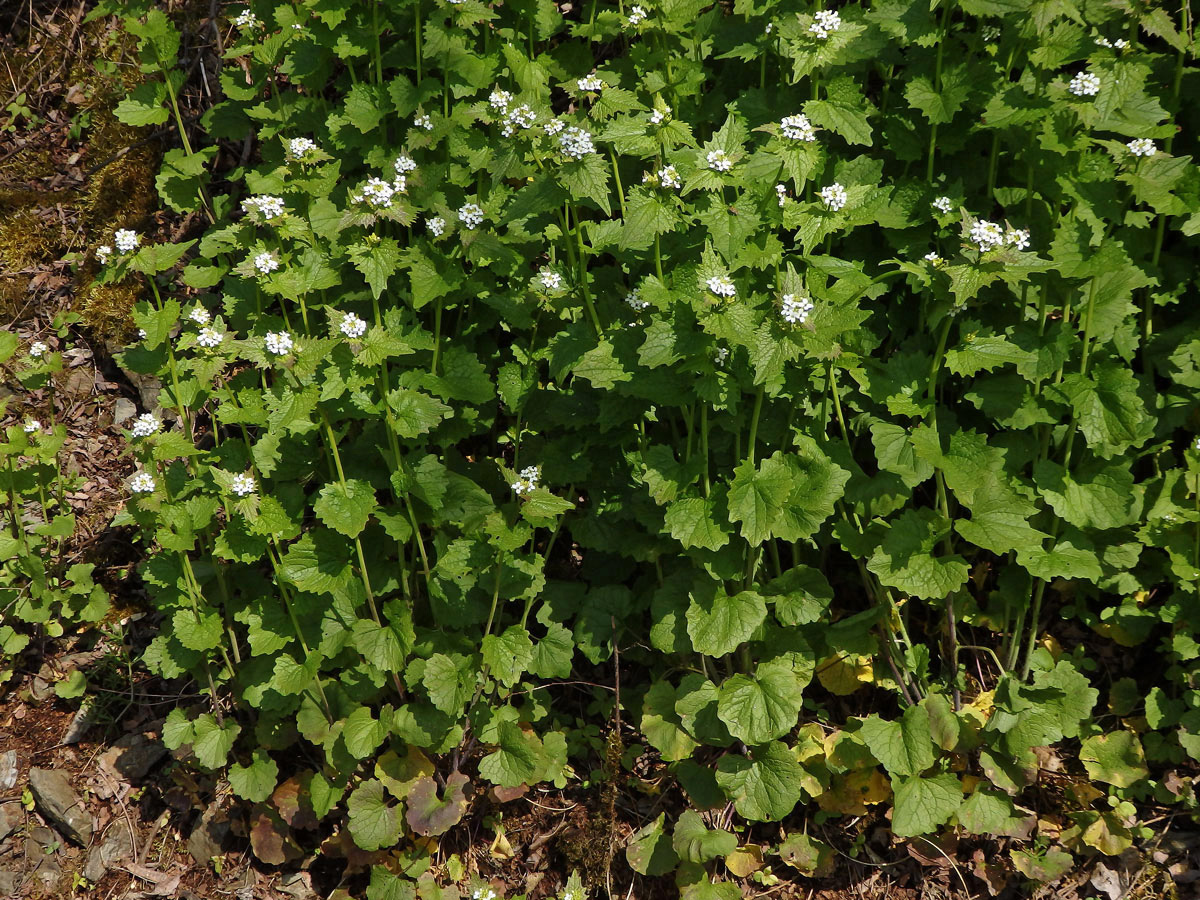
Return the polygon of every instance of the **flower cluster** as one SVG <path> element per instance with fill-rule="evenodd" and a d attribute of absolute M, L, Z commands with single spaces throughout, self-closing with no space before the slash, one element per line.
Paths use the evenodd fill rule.
<path fill-rule="evenodd" d="M 39 341 L 35 341 L 30 346 L 29 351 L 29 355 L 34 358 L 40 358 L 49 350 L 48 346 L 45 342 Z"/>
<path fill-rule="evenodd" d="M 413 122 L 414 127 L 427 131 L 433 131 L 433 123 L 431 117 L 425 114 L 420 114 L 414 117 Z"/>
<path fill-rule="evenodd" d="M 940 265 L 943 261 L 942 257 L 935 251 L 931 251 L 924 256 L 923 259 L 935 267 Z"/>
<path fill-rule="evenodd" d="M 940 196 L 932 201 L 931 206 L 937 211 L 943 214 L 948 214 L 953 207 L 953 203 L 950 197 L 946 196 Z"/>
<path fill-rule="evenodd" d="M 210 320 L 210 315 L 207 310 L 201 306 L 197 306 L 190 311 L 187 318 L 194 323 L 203 326 L 208 324 Z"/>
<path fill-rule="evenodd" d="M 659 169 L 656 174 L 648 172 L 643 175 L 643 183 L 658 183 L 662 188 L 673 190 L 679 190 L 682 186 L 682 181 L 675 166 L 669 165 Z"/>
<path fill-rule="evenodd" d="M 1106 48 L 1122 50 L 1128 47 L 1129 45 L 1127 40 L 1119 38 L 1115 40 L 1110 40 L 1104 37 L 1096 37 L 1095 44 Z"/>
<path fill-rule="evenodd" d="M 1126 146 L 1130 153 L 1136 157 L 1148 157 L 1152 156 L 1157 152 L 1157 148 L 1153 140 L 1148 138 L 1137 138 L 1128 142 Z"/>
<path fill-rule="evenodd" d="M 140 237 L 135 231 L 128 229 L 118 229 L 114 235 L 114 241 L 117 251 L 124 253 L 129 253 L 135 251 L 138 247 L 140 243 Z"/>
<path fill-rule="evenodd" d="M 401 153 L 393 163 L 393 167 L 397 175 L 404 176 L 411 172 L 416 170 L 418 164 L 410 157 Z"/>
<path fill-rule="evenodd" d="M 439 216 L 434 216 L 426 220 L 426 226 L 430 233 L 435 237 L 440 237 L 444 232 L 446 224 L 445 219 Z"/>
<path fill-rule="evenodd" d="M 265 335 L 264 344 L 266 351 L 271 354 L 278 356 L 283 356 L 290 352 L 294 346 L 294 342 L 290 334 L 284 330 L 280 332 L 269 332 Z"/>
<path fill-rule="evenodd" d="M 807 321 L 809 314 L 814 310 L 814 305 L 809 298 L 788 293 L 782 296 L 780 315 L 788 323 L 792 325 L 803 324 Z"/>
<path fill-rule="evenodd" d="M 1068 88 L 1071 93 L 1077 96 L 1095 96 L 1099 91 L 1101 84 L 1099 76 L 1090 72 L 1082 72 L 1075 75 L 1070 82 Z"/>
<path fill-rule="evenodd" d="M 261 22 L 255 14 L 249 10 L 245 10 L 235 18 L 234 23 L 239 29 L 246 30 L 252 30 L 260 27 Z"/>
<path fill-rule="evenodd" d="M 528 104 L 522 104 L 506 112 L 502 133 L 504 137 L 511 137 L 520 130 L 531 129 L 536 122 L 536 114 Z"/>
<path fill-rule="evenodd" d="M 727 275 L 709 277 L 706 282 L 708 288 L 713 294 L 726 299 L 734 297 L 736 293 L 736 289 L 732 280 Z"/>
<path fill-rule="evenodd" d="M 1029 231 L 1025 229 L 1014 229 L 1010 225 L 1006 231 L 996 223 L 985 220 L 979 220 L 973 223 L 969 231 L 969 240 L 977 246 L 980 251 L 985 252 L 995 249 L 1006 244 L 1018 250 L 1024 250 L 1028 248 L 1031 236 Z"/>
<path fill-rule="evenodd" d="M 836 182 L 824 188 L 819 192 L 819 196 L 824 205 L 829 209 L 833 211 L 838 211 L 845 207 L 848 199 L 846 190 L 841 184 Z"/>
<path fill-rule="evenodd" d="M 223 334 L 215 328 L 209 327 L 204 327 L 198 333 L 196 339 L 196 344 L 201 347 L 207 349 L 211 349 L 219 346 L 223 339 Z"/>
<path fill-rule="evenodd" d="M 779 207 L 783 207 L 787 198 L 787 187 L 781 183 L 774 185 Z"/>
<path fill-rule="evenodd" d="M 511 488 L 519 497 L 528 494 L 539 486 L 540 476 L 540 468 L 536 466 L 531 466 L 523 469 L 519 472 L 517 480 L 511 484 Z"/>
<path fill-rule="evenodd" d="M 406 181 L 404 176 L 398 176 L 392 184 L 378 177 L 373 177 L 369 179 L 358 194 L 352 196 L 351 200 L 356 203 L 363 203 L 373 208 L 386 208 L 391 206 L 394 195 L 406 188 Z"/>
<path fill-rule="evenodd" d="M 571 126 L 559 135 L 560 149 L 564 155 L 576 160 L 581 159 L 590 154 L 595 152 L 592 136 L 588 131 L 576 126 Z"/>
<path fill-rule="evenodd" d="M 36 419 L 28 419 L 23 426 L 23 430 L 25 434 L 32 434 L 40 431 L 42 427 L 40 421 Z"/>
<path fill-rule="evenodd" d="M 108 245 L 101 245 L 96 248 L 95 253 L 97 260 L 101 265 L 105 265 L 113 252 L 112 246 Z"/>
<path fill-rule="evenodd" d="M 836 10 L 822 10 L 814 14 L 814 21 L 809 28 L 810 33 L 822 40 L 827 39 L 830 34 L 839 30 L 841 24 L 840 15 Z"/>
<path fill-rule="evenodd" d="M 649 301 L 642 300 L 638 290 L 634 288 L 625 298 L 625 303 L 632 309 L 639 312 L 650 306 Z"/>
<path fill-rule="evenodd" d="M 563 276 L 559 273 L 551 269 L 547 268 L 540 272 L 538 278 L 543 288 L 548 291 L 557 291 L 561 289 L 563 284 Z"/>
<path fill-rule="evenodd" d="M 708 167 L 718 172 L 725 173 L 729 172 L 733 166 L 733 161 L 723 150 L 714 150 L 707 153 L 706 160 Z"/>
<path fill-rule="evenodd" d="M 351 312 L 347 312 L 343 316 L 339 324 L 339 329 L 342 334 L 351 339 L 357 339 L 362 337 L 365 333 L 367 329 L 367 325 L 366 321 L 357 315 Z"/>
<path fill-rule="evenodd" d="M 161 421 L 151 413 L 144 413 L 135 419 L 131 429 L 131 434 L 136 438 L 142 438 L 147 437 L 157 432 L 161 429 Z"/>
<path fill-rule="evenodd" d="M 244 497 L 256 491 L 256 482 L 252 475 L 247 473 L 239 473 L 233 477 L 231 484 L 231 489 L 238 497 Z"/>
<path fill-rule="evenodd" d="M 278 269 L 280 264 L 273 252 L 262 252 L 253 257 L 253 265 L 256 271 L 262 275 L 270 274 Z"/>
<path fill-rule="evenodd" d="M 672 112 L 672 108 L 664 104 L 661 108 L 656 107 L 653 111 L 650 118 L 650 123 L 657 125 L 661 124 L 669 118 Z"/>
<path fill-rule="evenodd" d="M 546 134 L 552 137 L 561 133 L 566 126 L 563 122 L 557 119 L 552 119 L 543 126 Z"/>
<path fill-rule="evenodd" d="M 318 149 L 317 144 L 311 139 L 304 137 L 290 139 L 287 144 L 288 155 L 294 160 L 303 162 L 307 156 Z"/>
<path fill-rule="evenodd" d="M 245 198 L 241 205 L 244 212 L 261 216 L 265 220 L 270 220 L 283 215 L 285 210 L 283 199 L 275 196 L 264 195 Z"/>
<path fill-rule="evenodd" d="M 595 74 L 593 73 L 577 80 L 577 86 L 580 91 L 599 92 L 603 89 L 605 83 Z"/>
<path fill-rule="evenodd" d="M 129 483 L 130 490 L 134 493 L 152 493 L 155 489 L 155 482 L 153 476 L 146 472 L 139 472 L 132 477 Z"/>
<path fill-rule="evenodd" d="M 631 6 L 630 12 L 627 18 L 627 24 L 630 26 L 636 26 L 647 18 L 647 11 L 640 5 Z"/>
<path fill-rule="evenodd" d="M 812 142 L 816 140 L 815 130 L 809 119 L 804 114 L 793 114 L 785 117 L 781 120 L 780 125 L 783 136 L 794 141 Z"/>
<path fill-rule="evenodd" d="M 468 203 L 459 208 L 458 212 L 458 216 L 463 225 L 472 231 L 479 226 L 484 220 L 484 215 L 483 210 L 476 204 L 472 203 Z"/>
<path fill-rule="evenodd" d="M 490 93 L 488 100 L 490 106 L 492 110 L 502 113 L 506 111 L 513 98 L 512 92 L 497 88 Z"/>

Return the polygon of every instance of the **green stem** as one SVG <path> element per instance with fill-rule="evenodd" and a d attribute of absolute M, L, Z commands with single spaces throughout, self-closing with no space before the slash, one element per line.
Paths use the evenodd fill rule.
<path fill-rule="evenodd" d="M 756 394 L 755 402 L 752 414 L 749 436 L 748 437 L 748 460 L 752 466 L 755 461 L 755 450 L 757 434 L 764 395 L 765 385 L 760 385 Z"/>

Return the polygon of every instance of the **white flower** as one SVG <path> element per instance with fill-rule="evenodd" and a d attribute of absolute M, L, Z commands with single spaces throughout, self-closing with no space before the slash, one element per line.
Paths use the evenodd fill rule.
<path fill-rule="evenodd" d="M 413 122 L 414 127 L 424 130 L 429 131 L 433 130 L 433 123 L 431 117 L 425 114 L 420 114 L 414 117 Z"/>
<path fill-rule="evenodd" d="M 543 288 L 549 291 L 557 291 L 562 288 L 563 278 L 561 274 L 552 270 L 547 268 L 542 270 L 538 276 Z"/>
<path fill-rule="evenodd" d="M 580 91 L 600 92 L 604 86 L 603 81 L 594 73 L 593 73 L 577 80 L 577 86 Z"/>
<path fill-rule="evenodd" d="M 24 423 L 23 428 L 25 434 L 31 434 L 40 431 L 42 427 L 40 421 L 31 418 Z"/>
<path fill-rule="evenodd" d="M 127 229 L 118 229 L 114 235 L 114 242 L 118 251 L 122 253 L 127 253 L 136 250 L 140 243 L 140 236 L 134 231 Z"/>
<path fill-rule="evenodd" d="M 764 29 L 764 33 L 770 35 L 773 31 L 774 23 L 768 22 Z"/>
<path fill-rule="evenodd" d="M 836 182 L 824 188 L 818 193 L 821 200 L 828 209 L 835 211 L 841 210 L 847 204 L 847 194 L 843 186 Z"/>
<path fill-rule="evenodd" d="M 811 142 L 816 141 L 815 130 L 808 118 L 801 113 L 784 117 L 780 124 L 783 135 L 790 140 Z"/>
<path fill-rule="evenodd" d="M 552 119 L 543 127 L 548 136 L 554 136 L 559 134 L 565 128 L 565 124 L 561 121 L 557 119 Z"/>
<path fill-rule="evenodd" d="M 969 232 L 969 240 L 977 245 L 978 249 L 985 252 L 1000 246 L 1005 242 L 1004 230 L 997 224 L 986 220 L 979 220 L 971 225 Z"/>
<path fill-rule="evenodd" d="M 798 297 L 790 293 L 782 295 L 782 302 L 780 314 L 786 322 L 793 325 L 806 323 L 809 314 L 814 310 L 814 305 L 810 299 L 802 296 Z"/>
<path fill-rule="evenodd" d="M 223 339 L 223 334 L 212 327 L 204 327 L 199 332 L 196 339 L 196 344 L 201 347 L 209 349 L 219 346 Z"/>
<path fill-rule="evenodd" d="M 106 264 L 113 252 L 113 247 L 109 245 L 101 245 L 95 249 L 95 255 L 98 262 L 102 265 Z"/>
<path fill-rule="evenodd" d="M 265 335 L 264 342 L 265 348 L 267 352 L 277 356 L 282 356 L 287 354 L 293 349 L 294 343 L 290 334 L 284 330 L 280 332 L 269 332 Z"/>
<path fill-rule="evenodd" d="M 141 438 L 146 437 L 159 431 L 161 427 L 161 423 L 159 419 L 151 413 L 146 413 L 139 416 L 135 419 L 131 429 L 132 435 L 137 438 Z"/>
<path fill-rule="evenodd" d="M 352 339 L 357 339 L 363 336 L 367 329 L 367 322 L 356 314 L 350 312 L 345 313 L 339 325 L 339 329 L 343 335 Z"/>
<path fill-rule="evenodd" d="M 305 137 L 290 139 L 287 145 L 289 155 L 294 159 L 301 162 L 309 153 L 317 149 L 316 143 L 310 139 Z"/>
<path fill-rule="evenodd" d="M 540 469 L 536 466 L 531 466 L 523 469 L 518 473 L 518 479 L 511 484 L 512 490 L 519 496 L 526 494 L 537 488 L 540 480 Z M 488 893 L 494 898 L 495 894 L 489 891 Z"/>
<path fill-rule="evenodd" d="M 393 165 L 395 172 L 399 175 L 403 175 L 416 170 L 417 166 L 416 162 L 409 156 L 402 154 L 395 160 Z"/>
<path fill-rule="evenodd" d="M 152 493 L 155 489 L 155 482 L 153 476 L 146 472 L 141 472 L 134 475 L 129 482 L 129 488 L 134 493 Z"/>
<path fill-rule="evenodd" d="M 144 340 L 148 337 L 147 332 L 144 328 L 138 328 L 138 335 L 139 339 Z"/>
<path fill-rule="evenodd" d="M 947 214 L 951 211 L 953 204 L 951 199 L 947 196 L 940 196 L 933 200 L 931 205 L 934 209 L 943 214 Z"/>
<path fill-rule="evenodd" d="M 713 356 L 714 361 L 718 365 L 722 365 L 727 359 L 730 351 L 728 347 L 720 346 L 715 349 Z"/>
<path fill-rule="evenodd" d="M 1023 250 L 1028 249 L 1031 235 L 1030 231 L 1025 229 L 1014 229 L 1010 227 L 1005 235 L 1005 242 L 1009 245 L 1014 247 L 1018 250 Z"/>
<path fill-rule="evenodd" d="M 497 895 L 492 889 L 476 889 L 472 895 L 472 900 L 497 900 Z M 528 469 L 524 471 L 529 471 Z"/>
<path fill-rule="evenodd" d="M 634 5 L 631 9 L 627 19 L 628 26 L 636 26 L 647 18 L 647 12 L 641 5 Z"/>
<path fill-rule="evenodd" d="M 723 150 L 712 150 L 706 155 L 706 159 L 708 167 L 718 172 L 727 173 L 732 169 L 733 162 Z"/>
<path fill-rule="evenodd" d="M 1113 43 L 1108 39 L 1102 36 L 1095 39 L 1095 43 L 1096 45 L 1108 48 L 1113 48 Z"/>
<path fill-rule="evenodd" d="M 680 177 L 674 165 L 668 165 L 659 170 L 657 174 L 660 183 L 664 188 L 677 190 L 681 188 L 682 182 Z"/>
<path fill-rule="evenodd" d="M 514 96 L 508 91 L 497 88 L 492 91 L 488 100 L 489 104 L 494 111 L 501 112 L 506 111 Z"/>
<path fill-rule="evenodd" d="M 1193 446 L 1196 451 L 1200 453 L 1200 437 L 1197 437 L 1194 442 Z"/>
<path fill-rule="evenodd" d="M 430 233 L 435 237 L 440 237 L 444 232 L 446 225 L 445 219 L 439 216 L 435 216 L 426 220 L 426 226 Z"/>
<path fill-rule="evenodd" d="M 814 21 L 809 28 L 810 33 L 823 40 L 829 37 L 831 33 L 839 30 L 841 22 L 839 12 L 832 10 L 822 10 L 814 14 Z"/>
<path fill-rule="evenodd" d="M 459 208 L 458 213 L 459 220 L 469 229 L 473 230 L 479 226 L 484 220 L 484 214 L 482 209 L 477 204 L 469 203 Z"/>
<path fill-rule="evenodd" d="M 526 130 L 532 127 L 536 121 L 536 115 L 530 106 L 522 104 L 507 112 L 502 130 L 503 136 L 510 137 L 519 130 Z"/>
<path fill-rule="evenodd" d="M 29 351 L 29 355 L 34 358 L 41 358 L 49 349 L 46 343 L 39 341 L 35 341 L 30 346 Z"/>
<path fill-rule="evenodd" d="M 787 187 L 783 184 L 776 184 L 775 189 L 777 196 L 779 207 L 784 207 L 787 195 Z"/>
<path fill-rule="evenodd" d="M 656 108 L 652 113 L 650 119 L 650 123 L 657 125 L 662 123 L 670 117 L 672 110 L 670 106 L 664 104 L 662 108 Z"/>
<path fill-rule="evenodd" d="M 1129 141 L 1126 148 L 1136 157 L 1149 157 L 1154 155 L 1157 151 L 1156 145 L 1152 139 L 1146 138 L 1139 138 Z"/>
<path fill-rule="evenodd" d="M 1112 47 L 1119 50 L 1127 48 L 1129 46 L 1128 41 L 1119 38 L 1112 42 Z"/>
<path fill-rule="evenodd" d="M 210 315 L 204 307 L 197 306 L 188 314 L 188 318 L 194 323 L 202 326 L 208 324 L 210 320 Z"/>
<path fill-rule="evenodd" d="M 560 149 L 564 155 L 577 160 L 581 159 L 595 151 L 591 134 L 584 129 L 575 126 L 571 126 L 559 135 Z"/>
<path fill-rule="evenodd" d="M 734 284 L 728 276 L 714 276 L 707 279 L 706 283 L 709 290 L 716 295 L 725 298 L 730 298 L 736 295 L 736 289 Z"/>
<path fill-rule="evenodd" d="M 991 43 L 997 41 L 1001 34 L 1001 31 L 999 27 L 991 25 L 982 27 L 981 36 L 985 42 Z"/>
<path fill-rule="evenodd" d="M 245 30 L 251 30 L 259 27 L 261 23 L 257 16 L 251 10 L 245 10 L 236 17 L 235 24 L 238 28 Z"/>
<path fill-rule="evenodd" d="M 253 476 L 247 473 L 239 473 L 232 478 L 231 489 L 238 497 L 244 497 L 256 491 L 256 484 Z"/>
<path fill-rule="evenodd" d="M 264 195 L 250 197 L 242 200 L 242 210 L 248 213 L 257 213 L 267 220 L 274 219 L 284 214 L 284 204 L 282 198 Z"/>
<path fill-rule="evenodd" d="M 934 251 L 931 251 L 924 256 L 924 260 L 936 266 L 943 262 L 942 257 Z"/>
<path fill-rule="evenodd" d="M 641 311 L 645 309 L 650 305 L 648 301 L 641 299 L 639 291 L 634 288 L 625 298 L 625 303 L 631 307 L 634 311 Z"/>
<path fill-rule="evenodd" d="M 397 192 L 395 187 L 382 179 L 377 177 L 371 177 L 366 183 L 359 194 L 352 196 L 352 202 L 363 203 L 373 208 L 385 208 L 391 206 L 393 196 Z M 402 175 L 397 181 L 403 181 Z"/>
<path fill-rule="evenodd" d="M 1083 72 L 1075 75 L 1069 84 L 1069 91 L 1076 96 L 1095 96 L 1099 91 L 1101 82 L 1099 77 L 1095 74 L 1090 72 Z"/>
<path fill-rule="evenodd" d="M 273 252 L 264 252 L 257 255 L 253 258 L 253 264 L 258 273 L 263 275 L 271 273 L 279 268 L 279 262 L 276 258 Z"/>

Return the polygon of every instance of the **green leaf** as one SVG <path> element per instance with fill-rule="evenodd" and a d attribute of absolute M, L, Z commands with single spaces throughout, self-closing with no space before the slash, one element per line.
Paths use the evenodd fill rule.
<path fill-rule="evenodd" d="M 664 832 L 665 813 L 660 813 L 658 817 L 631 835 L 628 840 L 625 853 L 627 861 L 634 871 L 645 876 L 654 876 L 663 875 L 673 870 L 678 863 L 679 858 L 672 845 L 672 841 Z"/>
<path fill-rule="evenodd" d="M 367 851 L 374 851 L 393 846 L 398 842 L 401 829 L 397 808 L 387 804 L 383 785 L 378 779 L 371 779 L 361 783 L 350 795 L 347 802 L 348 820 L 350 833 L 358 847 Z"/>
<path fill-rule="evenodd" d="M 491 674 L 507 687 L 513 686 L 530 666 L 534 656 L 534 647 L 527 631 L 518 624 L 513 624 L 499 635 L 489 634 L 484 637 L 481 646 L 483 661 L 489 668 Z"/>
<path fill-rule="evenodd" d="M 481 776 L 492 783 L 503 787 L 514 788 L 530 782 L 544 763 L 540 745 L 535 736 L 525 734 L 517 724 L 503 720 L 497 727 L 497 750 L 480 760 L 479 771 Z"/>
<path fill-rule="evenodd" d="M 396 272 L 400 259 L 399 245 L 393 238 L 382 237 L 370 242 L 351 246 L 349 253 L 355 267 L 362 275 L 371 289 L 373 296 L 377 299 L 381 296 L 386 288 L 388 278 Z"/>
<path fill-rule="evenodd" d="M 355 538 L 363 531 L 371 515 L 378 507 L 374 490 L 368 483 L 360 480 L 351 479 L 341 483 L 329 483 L 322 488 L 314 504 L 314 513 L 326 525 L 349 538 Z"/>
<path fill-rule="evenodd" d="M 704 863 L 714 859 L 726 857 L 737 848 L 737 838 L 731 832 L 720 829 L 708 829 L 699 815 L 695 810 L 687 809 L 680 816 L 674 828 L 672 839 L 672 847 L 681 859 L 694 863 Z"/>
<path fill-rule="evenodd" d="M 825 87 L 826 100 L 807 100 L 803 106 L 804 112 L 815 125 L 828 129 L 842 136 L 848 143 L 868 146 L 872 145 L 872 130 L 867 118 L 873 109 L 859 89 L 857 80 L 848 76 L 840 76 L 827 80 Z"/>
<path fill-rule="evenodd" d="M 422 678 L 422 682 L 429 694 L 431 701 L 439 710 L 452 716 L 457 716 L 461 713 L 474 687 L 475 675 L 470 660 L 462 656 L 436 653 L 426 662 Z"/>
<path fill-rule="evenodd" d="M 665 761 L 672 762 L 688 758 L 699 744 L 683 729 L 681 718 L 676 710 L 676 690 L 669 682 L 656 680 L 644 697 L 640 725 L 641 730 L 650 744 L 658 750 Z"/>
<path fill-rule="evenodd" d="M 957 820 L 968 833 L 975 835 L 1003 836 L 1024 839 L 1028 837 L 1035 823 L 1035 817 L 1017 815 L 1011 799 L 1001 792 L 980 787 L 965 800 L 956 815 Z"/>
<path fill-rule="evenodd" d="M 916 777 L 893 780 L 894 802 L 892 829 L 894 835 L 901 838 L 931 833 L 944 824 L 957 812 L 963 801 L 961 783 L 950 772 L 926 778 Z"/>
<path fill-rule="evenodd" d="M 891 523 L 881 543 L 867 563 L 867 568 L 876 575 L 884 585 L 897 588 L 915 597 L 926 599 L 942 599 L 966 583 L 969 568 L 960 555 L 934 556 L 932 552 L 949 530 L 951 524 L 943 515 L 928 508 L 913 509 L 909 508 Z"/>
<path fill-rule="evenodd" d="M 735 800 L 736 809 L 740 815 L 754 821 L 779 821 L 789 814 L 803 796 L 802 783 L 804 773 L 794 753 L 783 743 L 774 741 L 752 749 L 752 759 L 733 754 L 721 757 L 717 767 L 717 781 L 729 797 Z"/>
<path fill-rule="evenodd" d="M 602 340 L 596 347 L 586 352 L 572 368 L 574 374 L 589 381 L 597 389 L 608 390 L 613 388 L 616 383 L 631 381 L 633 374 L 625 370 L 621 364 L 613 355 L 613 345 L 607 340 Z"/>
<path fill-rule="evenodd" d="M 1079 756 L 1091 780 L 1114 785 L 1119 788 L 1130 788 L 1149 775 L 1141 743 L 1136 734 L 1127 730 L 1118 730 L 1110 733 L 1092 736 L 1082 741 Z"/>
<path fill-rule="evenodd" d="M 761 595 L 752 591 L 744 591 L 732 596 L 725 594 L 724 590 L 709 582 L 702 591 L 692 591 L 686 613 L 688 634 L 696 651 L 712 657 L 719 657 L 731 652 L 747 641 L 766 618 L 766 604 Z"/>
<path fill-rule="evenodd" d="M 398 388 L 391 391 L 386 398 L 393 414 L 391 419 L 392 427 L 399 436 L 408 439 L 419 437 L 436 427 L 442 420 L 453 414 L 452 409 L 428 394 L 408 388 Z"/>
<path fill-rule="evenodd" d="M 455 771 L 447 777 L 442 798 L 438 797 L 436 780 L 429 776 L 422 776 L 415 781 L 408 794 L 406 820 L 412 830 L 421 836 L 437 836 L 445 833 L 462 819 L 467 809 L 467 798 L 464 790 L 471 785 L 466 775 Z"/>
<path fill-rule="evenodd" d="M 1073 374 L 1064 378 L 1062 384 L 1047 390 L 1061 395 L 1074 411 L 1079 426 L 1090 448 L 1101 457 L 1108 459 L 1144 444 L 1153 434 L 1153 419 L 1137 392 L 1137 381 L 1128 366 L 1102 363 L 1093 368 L 1090 375 Z"/>
<path fill-rule="evenodd" d="M 235 794 L 244 799 L 256 803 L 264 802 L 275 790 L 278 778 L 278 766 L 272 758 L 262 750 L 255 750 L 252 754 L 251 763 L 247 767 L 237 763 L 229 768 L 228 779 Z"/>
<path fill-rule="evenodd" d="M 365 706 L 359 706 L 343 721 L 342 736 L 348 750 L 355 759 L 364 759 L 372 755 L 386 737 L 386 730 L 383 724 L 374 718 L 370 709 Z"/>
<path fill-rule="evenodd" d="M 873 714 L 864 721 L 858 733 L 872 753 L 880 762 L 891 776 L 910 776 L 919 774 L 933 765 L 934 759 L 929 715 L 923 706 L 908 706 L 899 722 L 889 722 Z"/>
<path fill-rule="evenodd" d="M 718 696 L 718 716 L 733 736 L 752 745 L 762 744 L 785 735 L 796 725 L 803 700 L 803 685 L 787 660 L 760 663 L 753 674 L 737 674 L 728 679 L 720 686 Z"/>
<path fill-rule="evenodd" d="M 193 724 L 194 738 L 192 742 L 193 751 L 200 765 L 211 770 L 222 768 L 225 764 L 234 742 L 241 730 L 240 724 L 226 720 L 223 725 L 219 725 L 211 714 L 205 713 L 197 718 Z"/>
<path fill-rule="evenodd" d="M 729 488 L 728 501 L 730 523 L 741 522 L 741 535 L 752 545 L 759 545 L 772 535 L 772 529 L 779 523 L 784 506 L 796 486 L 790 469 L 779 450 L 763 461 L 756 470 L 753 461 L 747 460 L 734 468 L 734 478 Z"/>
<path fill-rule="evenodd" d="M 669 504 L 665 516 L 665 525 L 669 534 L 687 549 L 698 547 L 714 551 L 724 546 L 729 541 L 729 533 L 721 527 L 715 514 L 717 501 L 711 497 L 705 499 L 693 497 L 688 497 Z"/>

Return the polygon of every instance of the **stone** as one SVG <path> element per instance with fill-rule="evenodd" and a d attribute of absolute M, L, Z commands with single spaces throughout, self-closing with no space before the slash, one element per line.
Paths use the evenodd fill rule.
<path fill-rule="evenodd" d="M 5 839 L 22 824 L 24 818 L 22 808 L 19 802 L 14 801 L 0 804 L 0 840 Z"/>
<path fill-rule="evenodd" d="M 58 770 L 32 768 L 29 774 L 29 786 L 37 808 L 64 833 L 66 837 L 85 847 L 89 844 L 93 831 L 93 820 L 84 807 L 81 799 L 72 789 L 66 776 Z"/>
<path fill-rule="evenodd" d="M 136 415 L 137 409 L 136 405 L 131 401 L 125 398 L 118 398 L 113 405 L 113 424 L 120 425 Z"/>
<path fill-rule="evenodd" d="M 224 845 L 230 833 L 230 824 L 218 801 L 213 801 L 206 809 L 189 836 L 187 843 L 189 853 L 197 864 L 207 867 L 213 857 L 221 856 L 224 851 Z"/>
<path fill-rule="evenodd" d="M 110 868 L 120 862 L 132 857 L 133 849 L 128 825 L 123 821 L 117 820 L 109 829 L 102 844 L 91 849 L 83 873 L 84 877 L 93 885 L 97 884 Z"/>
<path fill-rule="evenodd" d="M 23 881 L 23 876 L 20 872 L 0 871 L 0 896 L 6 897 L 12 895 L 17 894 Z"/>
<path fill-rule="evenodd" d="M 142 734 L 125 734 L 100 755 L 98 763 L 105 773 L 117 781 L 137 782 L 143 779 L 154 765 L 158 763 L 168 752 L 160 741 L 151 739 Z"/>
<path fill-rule="evenodd" d="M 18 764 L 17 755 L 15 750 L 8 750 L 0 755 L 0 791 L 6 791 L 16 786 L 18 776 Z"/>
<path fill-rule="evenodd" d="M 41 882 L 45 891 L 53 897 L 62 875 L 62 868 L 52 854 L 43 857 L 34 873 L 35 878 Z"/>
<path fill-rule="evenodd" d="M 102 715 L 99 705 L 86 697 L 78 709 L 61 741 L 62 745 L 70 745 L 80 742 L 93 725 L 101 721 Z"/>

